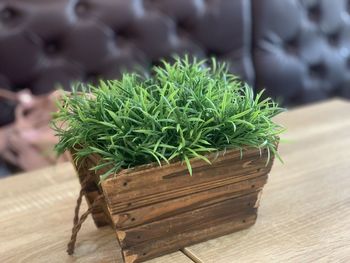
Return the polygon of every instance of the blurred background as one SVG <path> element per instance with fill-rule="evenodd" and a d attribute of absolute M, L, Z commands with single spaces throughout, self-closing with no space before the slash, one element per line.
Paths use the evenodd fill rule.
<path fill-rule="evenodd" d="M 215 57 L 228 63 L 232 72 L 251 85 L 255 90 L 266 89 L 267 95 L 279 100 L 284 106 L 293 107 L 334 97 L 350 98 L 350 1 L 345 0 L 136 0 L 0 0 L 0 177 L 23 171 L 27 171 L 68 160 L 65 156 L 57 159 L 51 150 L 56 140 L 49 128 L 50 114 L 54 109 L 52 93 L 59 85 L 68 91 L 74 81 L 93 82 L 100 78 L 111 79 L 120 77 L 122 72 L 134 70 L 148 72 L 152 65 L 157 65 L 161 59 L 169 59 L 175 54 L 181 55 L 190 54 L 199 58 Z"/>

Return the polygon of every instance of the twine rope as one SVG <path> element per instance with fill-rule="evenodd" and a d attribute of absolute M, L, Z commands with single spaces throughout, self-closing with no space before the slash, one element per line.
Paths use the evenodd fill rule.
<path fill-rule="evenodd" d="M 79 213 L 82 201 L 82 199 L 86 192 L 87 182 L 90 180 L 91 176 L 90 174 L 81 182 L 81 187 L 74 212 L 73 226 L 70 240 L 67 246 L 67 252 L 70 256 L 74 253 L 77 236 L 78 233 L 82 226 L 82 225 L 94 208 L 96 208 L 102 200 L 103 199 L 103 195 L 99 195 L 94 201 L 91 205 L 86 212 L 85 212 L 79 217 Z"/>

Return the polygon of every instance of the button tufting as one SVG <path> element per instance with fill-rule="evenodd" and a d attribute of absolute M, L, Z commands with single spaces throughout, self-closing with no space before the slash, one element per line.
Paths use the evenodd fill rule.
<path fill-rule="evenodd" d="M 325 78 L 326 72 L 326 66 L 322 63 L 315 63 L 317 64 L 313 64 L 309 65 L 309 75 L 314 78 Z"/>
<path fill-rule="evenodd" d="M 84 15 L 89 11 L 90 7 L 88 3 L 84 1 L 79 1 L 75 6 L 75 11 L 77 15 Z"/>
<path fill-rule="evenodd" d="M 134 38 L 134 36 L 131 28 L 127 27 L 124 27 L 126 28 L 114 30 L 115 36 L 118 39 L 122 39 L 123 42 L 127 42 L 126 41 Z"/>
<path fill-rule="evenodd" d="M 179 20 L 177 21 L 177 25 L 176 25 L 178 29 L 178 30 L 183 31 L 190 31 L 194 29 L 194 25 L 193 25 L 192 21 L 188 20 L 190 19 L 185 19 L 183 20 Z"/>
<path fill-rule="evenodd" d="M 0 12 L 0 19 L 3 23 L 7 23 L 11 21 L 17 16 L 19 15 L 19 12 L 13 8 L 11 7 L 4 7 Z"/>
<path fill-rule="evenodd" d="M 308 16 L 310 20 L 315 22 L 319 22 L 321 18 L 321 8 L 319 4 L 316 4 L 308 8 Z"/>
<path fill-rule="evenodd" d="M 298 52 L 299 46 L 299 42 L 298 38 L 293 38 L 285 42 L 284 47 L 286 51 L 287 52 L 292 54 L 296 54 Z"/>
<path fill-rule="evenodd" d="M 255 71 L 257 88 L 265 88 L 269 96 L 283 98 L 285 104 L 294 105 L 323 99 L 331 95 L 330 91 L 341 85 L 349 90 L 350 68 L 350 41 L 348 41 L 350 25 L 350 0 L 287 0 L 283 1 L 265 0 L 253 0 L 253 60 Z"/>
<path fill-rule="evenodd" d="M 335 31 L 337 32 L 334 32 L 328 35 L 328 41 L 330 45 L 334 46 L 338 45 L 340 38 L 340 31 Z"/>
<path fill-rule="evenodd" d="M 350 68 L 350 55 L 346 60 L 346 65 L 349 70 Z"/>
<path fill-rule="evenodd" d="M 100 77 L 101 79 L 101 74 L 97 72 L 88 72 L 87 74 L 86 72 L 85 79 L 87 82 L 96 83 L 99 79 Z"/>
<path fill-rule="evenodd" d="M 205 57 L 206 52 L 219 55 L 221 60 L 231 62 L 233 73 L 245 77 L 252 83 L 254 75 L 249 52 L 251 41 L 250 10 L 244 0 L 231 1 L 227 0 L 212 1 L 202 0 L 69 0 L 43 1 L 29 0 L 23 1 L 0 0 L 0 27 L 7 28 L 0 35 L 0 69 L 12 86 L 19 84 L 34 90 L 38 94 L 52 89 L 56 83 L 63 83 L 66 88 L 72 80 L 92 80 L 101 77 L 113 79 L 120 76 L 120 72 L 144 69 L 147 73 L 151 64 L 165 58 L 169 60 L 172 55 L 190 53 Z M 62 65 L 52 65 L 56 61 L 62 61 Z M 71 66 L 79 72 L 71 70 Z"/>
<path fill-rule="evenodd" d="M 58 53 L 61 49 L 61 45 L 60 41 L 56 40 L 50 40 L 52 41 L 48 41 L 45 43 L 44 50 L 45 50 L 47 54 L 54 54 Z"/>

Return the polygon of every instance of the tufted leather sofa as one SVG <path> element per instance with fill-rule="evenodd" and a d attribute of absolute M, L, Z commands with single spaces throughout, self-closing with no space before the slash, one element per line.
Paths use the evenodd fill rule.
<path fill-rule="evenodd" d="M 344 0 L 253 0 L 253 56 L 256 79 L 255 86 L 261 88 L 266 86 L 268 94 L 277 97 L 281 97 L 285 104 L 305 103 L 327 98 L 333 96 L 341 96 L 350 98 L 350 1 Z"/>
<path fill-rule="evenodd" d="M 0 87 L 15 90 L 29 88 L 35 95 L 50 92 L 57 83 L 69 88 L 71 81 L 89 81 L 98 78 L 115 78 L 120 76 L 121 72 L 128 70 L 147 70 L 153 64 L 158 63 L 161 58 L 167 58 L 174 54 L 190 53 L 202 58 L 215 55 L 221 60 L 230 61 L 231 71 L 241 76 L 251 83 L 255 82 L 251 57 L 251 48 L 250 2 L 241 0 L 91 0 L 0 0 Z M 1 106 L 3 123 L 11 120 L 11 105 L 3 100 Z"/>
<path fill-rule="evenodd" d="M 118 78 L 123 71 L 132 70 L 148 70 L 151 65 L 159 63 L 160 58 L 168 58 L 173 54 L 190 53 L 202 58 L 216 55 L 220 60 L 229 61 L 231 71 L 259 89 L 266 88 L 270 96 L 281 97 L 286 104 L 295 104 L 313 101 L 336 95 L 350 97 L 350 88 L 348 84 L 350 76 L 350 61 L 349 57 L 350 31 L 349 1 L 340 0 L 146 0 L 0 0 L 0 87 L 16 91 L 27 87 L 35 94 L 43 94 L 52 90 L 58 83 L 68 88 L 72 81 L 90 81 L 99 78 Z M 9 122 L 13 119 L 13 106 L 10 102 L 2 100 L 0 104 L 0 125 Z"/>

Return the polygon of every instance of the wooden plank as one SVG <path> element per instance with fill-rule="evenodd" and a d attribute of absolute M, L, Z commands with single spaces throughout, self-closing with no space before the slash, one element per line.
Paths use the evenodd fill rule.
<path fill-rule="evenodd" d="M 85 193 L 84 195 L 89 207 L 93 204 L 95 199 L 101 194 L 102 194 L 102 190 L 99 186 L 99 176 L 89 169 L 93 166 L 93 161 L 89 158 L 84 158 L 77 161 L 74 160 L 74 157 L 72 157 L 72 164 L 76 172 L 79 179 L 81 186 L 87 176 L 92 178 L 85 182 Z M 111 222 L 107 206 L 105 203 L 101 203 L 101 204 L 95 207 L 92 212 L 92 216 L 95 224 L 98 227 L 106 226 L 107 225 L 111 225 Z M 75 150 L 71 150 L 71 155 L 75 154 Z"/>
<path fill-rule="evenodd" d="M 158 179 L 157 187 L 150 188 L 153 191 L 161 191 L 163 188 L 174 189 L 154 194 L 145 195 L 145 187 L 133 191 L 131 186 L 130 192 L 125 192 L 121 195 L 128 197 L 124 202 L 118 194 L 119 189 L 114 188 L 118 183 L 127 186 L 122 175 L 102 183 L 107 202 L 109 203 L 109 208 L 103 203 L 92 211 L 92 215 L 97 226 L 103 226 L 110 222 L 109 210 L 113 214 L 117 214 L 114 218 L 115 220 L 117 216 L 117 227 L 121 227 L 125 225 L 134 225 L 139 223 L 131 213 L 119 215 L 123 211 L 175 198 L 180 196 L 184 196 L 214 188 L 255 177 L 267 173 L 271 168 L 272 160 L 266 168 L 267 150 L 260 152 L 256 149 L 245 149 L 243 159 L 240 151 L 236 150 L 217 154 L 210 157 L 213 161 L 213 165 L 209 166 L 201 160 L 196 160 L 192 161 L 193 168 L 196 178 L 191 178 L 184 181 L 183 176 L 188 177 L 187 167 L 185 171 L 183 165 L 176 163 L 161 167 L 153 167 L 153 165 L 145 165 L 146 169 L 141 175 L 138 168 L 122 171 L 129 176 L 133 176 L 128 181 L 129 186 L 131 181 L 139 182 L 138 178 L 151 170 L 153 175 L 148 174 L 148 177 L 153 176 L 157 182 Z M 84 175 L 93 177 L 87 184 L 88 191 L 86 193 L 87 200 L 90 206 L 98 195 L 103 191 L 98 183 L 98 175 L 91 171 L 90 168 L 99 163 L 99 156 L 92 155 L 76 163 L 76 169 L 80 174 L 80 183 L 85 179 Z M 163 174 L 165 170 L 174 172 L 170 174 Z M 145 217 L 137 215 L 138 219 Z M 164 175 L 159 178 L 159 173 Z M 138 194 L 133 199 L 133 194 Z M 228 172 L 234 170 L 233 174 Z"/>
<path fill-rule="evenodd" d="M 116 240 L 115 233 L 110 227 L 96 228 L 90 216 L 85 222 L 78 236 L 76 251 L 73 256 L 67 256 L 66 247 L 71 232 L 74 208 L 79 188 L 79 184 L 72 166 L 70 162 L 38 171 L 14 176 L 0 180 L 0 224 L 1 228 L 0 243 L 0 262 L 12 263 L 23 262 L 33 262 L 38 263 L 59 262 L 94 263 L 98 262 L 109 263 L 122 263 L 122 256 Z M 182 263 L 188 263 L 193 262 L 180 252 L 176 252 L 147 262 L 148 263 L 163 263 L 167 262 Z M 82 211 L 87 210 L 87 205 L 83 201 Z"/>
<path fill-rule="evenodd" d="M 143 171 L 138 168 L 121 171 L 117 176 L 102 182 L 102 188 L 114 227 L 117 229 L 117 236 L 126 262 L 139 262 L 177 250 L 187 245 L 194 244 L 212 237 L 220 236 L 220 225 L 224 225 L 228 222 L 236 222 L 235 227 L 229 227 L 224 231 L 235 231 L 239 222 L 239 230 L 245 225 L 246 221 L 245 217 L 252 216 L 256 217 L 256 208 L 249 207 L 236 198 L 249 194 L 250 198 L 249 204 L 256 204 L 257 193 L 267 181 L 267 172 L 271 169 L 273 158 L 267 163 L 268 154 L 266 149 L 260 151 L 256 149 L 246 149 L 243 154 L 238 150 L 209 155 L 212 164 L 210 165 L 200 159 L 191 160 L 193 176 L 189 176 L 186 167 L 180 162 L 164 165 L 160 167 L 152 164 L 143 166 Z M 136 240 L 128 238 L 127 233 L 129 228 L 137 226 L 141 229 L 144 225 L 152 222 L 158 225 L 148 231 L 154 235 L 147 235 L 149 239 L 141 241 L 142 237 L 147 238 L 142 232 L 136 234 Z M 194 223 L 190 213 L 197 213 L 203 222 Z M 179 238 L 187 233 L 186 241 Z M 215 229 L 215 232 L 211 232 L 207 229 Z"/>
<path fill-rule="evenodd" d="M 200 242 L 220 236 L 240 230 L 244 229 L 254 224 L 256 219 L 256 209 L 246 209 L 240 214 L 236 214 L 236 217 L 224 221 L 219 217 L 217 218 L 217 222 L 213 221 L 211 222 L 210 226 L 198 229 L 196 228 L 193 230 L 173 235 L 168 235 L 161 239 L 157 239 L 151 242 L 145 242 L 139 245 L 122 250 L 123 256 L 126 263 L 142 262 L 145 260 L 149 259 L 174 251 L 180 247 L 184 247 L 195 242 Z"/>
<path fill-rule="evenodd" d="M 210 182 L 200 184 L 190 185 L 181 189 L 176 189 L 172 191 L 156 194 L 149 196 L 142 196 L 139 198 L 135 198 L 126 202 L 122 202 L 114 203 L 109 205 L 111 214 L 117 214 L 121 212 L 127 211 L 144 206 L 155 203 L 164 202 L 168 200 L 203 192 L 204 191 L 208 191 L 212 189 L 216 189 L 222 186 L 238 183 L 249 180 L 254 179 L 260 176 L 266 175 L 271 168 L 272 162 L 267 167 L 261 168 L 245 174 L 241 176 L 236 176 L 219 180 L 214 180 Z"/>
<path fill-rule="evenodd" d="M 122 171 L 116 176 L 101 183 L 103 191 L 113 224 L 118 231 L 119 242 L 122 246 L 122 252 L 126 262 L 139 262 L 174 251 L 188 245 L 202 241 L 205 237 L 198 234 L 221 224 L 225 225 L 227 221 L 231 221 L 245 223 L 246 219 L 237 218 L 254 214 L 256 217 L 256 208 L 250 209 L 248 213 L 246 206 L 240 207 L 241 204 L 236 204 L 242 211 L 232 210 L 230 214 L 230 207 L 223 205 L 233 199 L 248 194 L 262 188 L 267 178 L 267 172 L 271 169 L 273 158 L 268 162 L 268 154 L 267 149 L 260 150 L 254 149 L 246 149 L 243 153 L 238 150 L 208 155 L 212 163 L 210 165 L 200 159 L 191 159 L 193 176 L 188 175 L 187 167 L 181 161 L 159 167 L 152 164 L 143 166 L 143 170 L 139 167 Z M 165 218 L 172 221 L 174 217 L 180 221 L 175 233 L 164 227 L 155 228 L 158 238 L 132 246 L 128 245 L 124 242 L 126 233 L 119 230 L 138 226 L 142 227 L 145 223 L 164 221 Z M 185 212 L 210 206 L 214 204 L 214 212 L 218 212 L 215 207 L 229 214 L 225 216 L 206 219 L 204 224 L 199 223 L 195 225 L 188 217 L 183 216 Z M 177 237 L 191 232 L 197 236 L 188 236 L 185 242 Z M 219 236 L 221 232 L 219 230 L 214 233 L 208 232 L 206 238 Z M 166 243 L 158 243 L 164 239 Z M 152 246 L 155 242 L 159 246 Z M 131 209 L 132 205 L 136 208 Z M 145 252 L 146 247 L 149 251 Z"/>
<path fill-rule="evenodd" d="M 350 172 L 350 103 L 335 100 L 334 101 L 313 105 L 290 111 L 279 116 L 276 120 L 288 128 L 287 133 L 282 138 L 288 139 L 290 143 L 280 143 L 280 153 L 284 160 L 284 165 L 276 161 L 269 177 L 269 183 L 265 186 L 257 222 L 252 228 L 186 248 L 184 251 L 199 262 L 207 263 L 216 262 L 224 263 L 241 262 L 350 262 Z"/>
<path fill-rule="evenodd" d="M 192 162 L 193 176 L 189 176 L 186 165 L 182 165 L 178 162 L 160 167 L 153 167 L 140 171 L 129 170 L 127 174 L 120 174 L 115 178 L 108 179 L 102 182 L 102 187 L 108 203 L 110 207 L 114 204 L 139 198 L 142 196 L 150 196 L 164 192 L 168 193 L 191 186 L 192 187 L 197 184 L 206 183 L 210 184 L 213 180 L 213 176 L 215 176 L 215 180 L 219 180 L 236 176 L 244 176 L 245 173 L 249 173 L 265 167 L 267 155 L 266 150 L 264 150 L 261 157 L 259 151 L 257 149 L 244 151 L 242 160 L 239 151 L 229 151 L 223 156 L 218 156 L 214 162 L 215 155 L 210 155 L 214 163 L 210 166 L 205 162 L 201 160 L 195 160 Z"/>
<path fill-rule="evenodd" d="M 214 224 L 230 221 L 234 218 L 237 218 L 237 214 L 242 214 L 245 210 L 253 211 L 257 204 L 259 194 L 260 190 L 255 192 L 241 196 L 214 203 L 214 204 L 193 210 L 147 224 L 143 224 L 136 227 L 123 230 L 117 230 L 117 235 L 122 248 L 126 248 L 135 246 L 145 242 L 149 243 L 162 238 L 184 232 L 198 230 L 212 226 Z M 179 242 L 177 249 L 182 248 L 182 244 Z M 196 235 L 191 238 L 196 243 Z"/>
<path fill-rule="evenodd" d="M 192 211 L 195 209 L 213 204 L 224 200 L 229 199 L 253 192 L 262 188 L 266 182 L 267 178 L 267 175 L 261 175 L 261 176 L 240 182 L 219 187 L 193 194 L 184 196 L 166 201 L 141 207 L 122 213 L 112 215 L 112 219 L 117 229 L 129 228 L 130 227 L 174 216 L 174 215 L 188 211 Z"/>
<path fill-rule="evenodd" d="M 285 137 L 293 142 L 286 144 L 282 143 L 280 148 L 285 164 L 275 163 L 263 195 L 258 219 L 255 225 L 247 230 L 219 238 L 185 249 L 187 254 L 202 263 L 261 262 L 350 262 L 350 213 L 349 209 L 350 195 L 349 157 L 350 153 L 350 122 L 349 117 L 350 103 L 335 100 L 313 106 L 293 110 L 281 116 L 277 119 L 289 129 Z M 115 244 L 115 233 L 108 228 L 96 229 L 91 219 L 87 220 L 78 236 L 77 250 L 73 257 L 67 256 L 65 250 L 72 224 L 73 211 L 79 184 L 69 163 L 55 167 L 0 180 L 0 262 L 122 262 Z M 158 258 L 151 262 L 163 263 L 192 262 L 180 253 L 176 253 Z"/>

